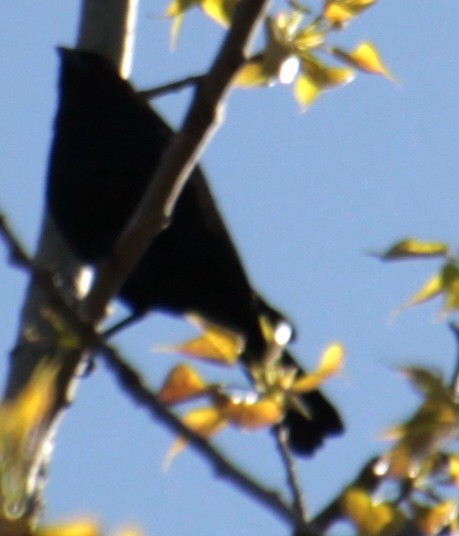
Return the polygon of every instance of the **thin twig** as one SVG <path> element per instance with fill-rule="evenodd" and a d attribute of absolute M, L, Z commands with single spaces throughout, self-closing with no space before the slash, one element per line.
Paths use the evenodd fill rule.
<path fill-rule="evenodd" d="M 379 458 L 376 457 L 369 460 L 362 469 L 356 478 L 351 483 L 347 484 L 341 492 L 309 522 L 317 530 L 321 532 L 326 532 L 330 526 L 344 517 L 341 507 L 341 498 L 346 489 L 356 486 L 365 490 L 369 493 L 375 491 L 384 476 L 378 474 L 374 471 L 374 467 Z"/>
<path fill-rule="evenodd" d="M 256 500 L 261 503 L 286 522 L 293 525 L 297 523 L 295 512 L 280 498 L 278 493 L 265 487 L 239 469 L 206 440 L 193 432 L 188 428 L 158 399 L 157 395 L 146 386 L 141 375 L 112 348 L 105 344 L 98 347 L 98 351 L 101 355 L 109 369 L 115 376 L 121 386 L 137 404 L 141 405 L 175 434 L 178 434 L 188 441 L 214 468 L 218 475 L 225 478 Z"/>
<path fill-rule="evenodd" d="M 306 505 L 299 481 L 297 467 L 291 452 L 288 440 L 288 430 L 281 424 L 274 428 L 277 446 L 281 456 L 282 461 L 285 467 L 287 475 L 287 482 L 293 499 L 293 503 L 297 518 L 301 519 L 303 524 L 307 524 L 308 516 Z"/>
<path fill-rule="evenodd" d="M 28 271 L 35 270 L 32 259 L 20 241 L 16 236 L 7 220 L 6 216 L 0 212 L 0 235 L 7 247 L 10 257 L 10 261 L 17 266 Z"/>
<path fill-rule="evenodd" d="M 210 464 L 214 467 L 216 473 L 234 484 L 240 489 L 258 502 L 270 509 L 273 513 L 289 524 L 295 526 L 302 522 L 298 517 L 297 512 L 284 502 L 277 492 L 268 489 L 237 467 L 207 441 L 187 428 L 158 398 L 156 394 L 146 386 L 141 374 L 137 371 L 113 348 L 107 345 L 103 336 L 99 334 L 89 325 L 80 319 L 74 310 L 60 295 L 59 290 L 53 283 L 53 278 L 51 272 L 44 270 L 40 270 L 40 283 L 45 285 L 45 290 L 56 295 L 58 306 L 58 312 L 63 314 L 64 320 L 72 322 L 72 328 L 81 338 L 82 342 L 87 348 L 99 353 L 124 390 L 135 402 L 143 407 L 159 420 L 174 433 L 183 436 L 198 453 Z M 7 245 L 11 257 L 16 265 L 35 277 L 37 273 L 34 263 L 12 230 L 5 217 L 0 212 L 0 235 Z M 315 536 L 311 530 L 306 536 Z"/>
<path fill-rule="evenodd" d="M 139 91 L 138 94 L 142 97 L 148 100 L 164 95 L 173 91 L 177 91 L 190 86 L 196 87 L 201 80 L 202 80 L 204 75 L 195 75 L 173 82 L 159 86 L 150 89 Z"/>

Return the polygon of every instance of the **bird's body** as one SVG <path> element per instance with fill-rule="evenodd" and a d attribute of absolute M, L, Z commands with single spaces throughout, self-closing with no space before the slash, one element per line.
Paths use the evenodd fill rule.
<path fill-rule="evenodd" d="M 174 135 L 173 131 L 115 70 L 106 60 L 94 53 L 61 49 L 60 100 L 50 161 L 47 195 L 48 207 L 60 231 L 76 255 L 84 262 L 95 265 L 112 252 L 114 244 L 135 210 Z M 178 199 L 170 225 L 155 238 L 120 290 L 118 297 L 135 313 L 140 314 L 152 310 L 160 310 L 181 315 L 195 312 L 205 319 L 237 332 L 246 339 L 246 347 L 243 359 L 246 364 L 261 359 L 267 345 L 260 324 L 260 315 L 284 317 L 258 295 L 251 285 L 201 170 L 196 167 Z M 291 429 L 291 442 L 294 449 L 309 454 L 320 444 L 326 435 L 341 433 L 342 424 L 336 409 L 316 390 L 303 396 L 312 416 L 310 420 L 290 410 L 285 420 Z M 293 358 L 285 352 L 284 360 L 293 362 Z"/>

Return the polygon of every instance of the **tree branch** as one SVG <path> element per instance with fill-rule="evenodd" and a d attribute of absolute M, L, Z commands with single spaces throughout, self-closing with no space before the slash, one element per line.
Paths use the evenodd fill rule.
<path fill-rule="evenodd" d="M 184 186 L 188 177 L 219 123 L 219 111 L 230 88 L 232 79 L 244 61 L 251 38 L 263 15 L 270 0 L 241 0 L 237 5 L 232 25 L 214 62 L 209 71 L 202 79 L 181 130 L 164 156 L 160 167 L 157 171 L 138 209 L 117 243 L 113 257 L 100 265 L 93 289 L 82 306 L 83 317 L 94 323 L 100 320 L 107 302 L 115 295 L 132 269 L 146 250 L 153 239 L 166 225 L 173 211 L 174 205 Z"/>
<path fill-rule="evenodd" d="M 109 369 L 115 376 L 120 385 L 133 401 L 141 406 L 174 433 L 184 437 L 189 443 L 214 469 L 216 474 L 232 483 L 250 497 L 266 507 L 274 514 L 292 526 L 304 525 L 304 520 L 298 516 L 298 512 L 281 499 L 278 493 L 265 487 L 236 466 L 207 441 L 186 427 L 177 416 L 168 409 L 145 383 L 141 374 L 124 359 L 120 355 L 115 349 L 107 344 L 104 337 L 97 333 L 91 325 L 81 320 L 71 305 L 67 303 L 55 285 L 52 274 L 44 269 L 37 270 L 34 262 L 29 256 L 12 230 L 4 216 L 0 212 L 0 236 L 6 244 L 12 260 L 16 265 L 30 274 L 38 277 L 39 284 L 44 286 L 46 291 L 52 295 L 64 320 L 70 324 L 88 351 L 99 353 Z M 303 533 L 307 536 L 316 536 L 313 531 Z"/>
<path fill-rule="evenodd" d="M 200 82 L 203 78 L 203 75 L 195 75 L 183 79 L 150 89 L 144 90 L 139 91 L 138 94 L 142 97 L 148 100 L 161 96 L 165 94 L 185 88 L 190 86 L 195 88 Z"/>
<path fill-rule="evenodd" d="M 287 481 L 293 500 L 294 509 L 296 514 L 296 517 L 302 520 L 303 525 L 307 524 L 308 515 L 306 506 L 298 477 L 296 465 L 289 447 L 288 438 L 288 431 L 281 423 L 274 428 L 277 446 L 281 456 L 282 461 L 286 469 L 287 477 Z"/>

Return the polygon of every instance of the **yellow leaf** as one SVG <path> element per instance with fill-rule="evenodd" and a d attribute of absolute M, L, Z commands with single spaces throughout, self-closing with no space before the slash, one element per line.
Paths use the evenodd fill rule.
<path fill-rule="evenodd" d="M 459 454 L 448 454 L 448 463 L 447 474 L 450 482 L 457 487 L 459 484 Z"/>
<path fill-rule="evenodd" d="M 236 86 L 246 88 L 251 88 L 270 84 L 271 76 L 265 71 L 264 56 L 260 55 L 255 58 L 248 60 L 238 71 L 233 81 Z"/>
<path fill-rule="evenodd" d="M 304 73 L 322 90 L 330 89 L 350 83 L 355 77 L 355 73 L 353 69 L 349 68 L 342 68 L 331 67 L 326 65 L 310 54 L 302 56 L 302 65 Z"/>
<path fill-rule="evenodd" d="M 375 46 L 372 43 L 364 42 L 359 45 L 351 52 L 346 52 L 338 48 L 334 48 L 333 51 L 336 57 L 367 73 L 382 75 L 388 79 L 395 82 L 395 78 L 383 62 Z"/>
<path fill-rule="evenodd" d="M 302 393 L 311 391 L 317 388 L 325 381 L 329 378 L 338 374 L 343 367 L 345 354 L 343 345 L 339 343 L 333 343 L 326 348 L 321 356 L 318 369 L 309 374 L 301 376 L 296 380 L 291 388 L 291 392 L 296 393 Z"/>
<path fill-rule="evenodd" d="M 401 511 L 387 503 L 377 503 L 373 501 L 371 497 L 365 490 L 355 487 L 350 487 L 342 496 L 340 502 L 341 509 L 345 514 L 355 525 L 359 531 L 359 536 L 391 536 L 399 533 L 405 522 L 405 518 Z"/>
<path fill-rule="evenodd" d="M 184 401 L 201 393 L 206 390 L 206 384 L 194 368 L 184 364 L 180 364 L 171 370 L 165 380 L 159 394 L 161 401 L 167 404 L 172 404 Z"/>
<path fill-rule="evenodd" d="M 284 415 L 284 411 L 282 406 L 279 401 L 269 397 L 262 397 L 255 400 L 238 400 L 228 399 L 222 410 L 226 418 L 234 425 L 241 428 L 251 430 L 259 428 L 272 426 L 280 422 Z"/>
<path fill-rule="evenodd" d="M 179 352 L 189 357 L 213 361 L 220 364 L 232 365 L 237 361 L 244 347 L 243 341 L 242 337 L 228 330 L 213 324 L 199 320 L 200 326 L 204 329 L 204 333 L 198 337 L 180 344 L 176 345 L 160 347 L 157 351 Z"/>
<path fill-rule="evenodd" d="M 450 525 L 453 520 L 458 516 L 458 507 L 455 501 L 445 501 L 433 507 L 427 507 L 423 505 L 413 505 L 415 512 L 415 523 L 424 536 L 435 536 L 441 532 L 446 527 Z"/>
<path fill-rule="evenodd" d="M 16 519 L 21 517 L 27 505 L 30 471 L 38 445 L 42 438 L 42 432 L 55 400 L 55 385 L 56 379 L 61 365 L 49 360 L 40 363 L 36 368 L 27 384 L 15 399 L 9 400 L 0 405 L 0 475 L 4 514 L 11 519 Z"/>
<path fill-rule="evenodd" d="M 199 0 L 173 0 L 167 8 L 166 12 L 166 16 L 171 18 L 183 15 L 192 7 L 199 4 Z"/>
<path fill-rule="evenodd" d="M 315 48 L 319 47 L 325 43 L 326 39 L 326 32 L 323 28 L 318 25 L 314 23 L 310 25 L 297 32 L 293 40 L 293 46 L 299 51 L 308 51 Z"/>
<path fill-rule="evenodd" d="M 415 238 L 408 238 L 398 242 L 392 246 L 385 252 L 377 257 L 383 260 L 396 260 L 423 257 L 429 258 L 434 257 L 444 256 L 448 255 L 449 248 L 447 244 L 442 242 L 426 241 L 419 240 Z"/>
<path fill-rule="evenodd" d="M 445 292 L 445 299 L 444 310 L 447 311 L 459 310 L 459 268 L 456 263 L 451 261 L 446 263 L 443 267 L 441 272 L 444 290 Z"/>
<path fill-rule="evenodd" d="M 397 443 L 389 453 L 382 458 L 381 467 L 387 468 L 382 472 L 386 472 L 395 477 L 407 477 L 414 478 L 418 475 L 425 464 L 451 441 L 456 439 L 459 434 L 459 405 L 449 387 L 443 384 L 440 378 L 428 370 L 412 368 L 404 371 L 416 387 L 424 396 L 424 401 L 418 410 L 405 422 L 394 427 L 386 434 L 386 438 L 397 439 Z"/>
<path fill-rule="evenodd" d="M 377 0 L 326 0 L 323 15 L 326 20 L 333 26 L 341 27 L 365 10 L 375 4 Z"/>
<path fill-rule="evenodd" d="M 309 76 L 301 75 L 297 77 L 294 88 L 294 94 L 297 101 L 300 105 L 302 109 L 302 111 L 306 111 L 315 101 L 321 95 L 321 89 Z"/>
<path fill-rule="evenodd" d="M 227 27 L 230 25 L 234 12 L 238 0 L 199 0 L 202 9 L 206 14 L 210 18 L 222 26 Z"/>
<path fill-rule="evenodd" d="M 443 279 L 441 273 L 437 273 L 429 279 L 425 285 L 413 296 L 409 299 L 407 303 L 403 307 L 403 308 L 415 306 L 425 302 L 434 298 L 440 294 L 443 290 Z"/>
<path fill-rule="evenodd" d="M 101 536 L 102 533 L 100 528 L 97 523 L 90 521 L 78 521 L 74 522 L 69 522 L 58 525 L 52 525 L 40 527 L 37 529 L 36 536 Z"/>
<path fill-rule="evenodd" d="M 355 17 L 355 16 L 350 9 L 339 3 L 335 2 L 327 2 L 323 14 L 324 18 L 333 26 L 339 27 L 343 26 Z"/>
<path fill-rule="evenodd" d="M 333 343 L 326 348 L 323 353 L 320 361 L 319 368 L 318 372 L 327 376 L 336 375 L 342 369 L 344 362 L 344 357 L 345 353 L 344 346 L 340 343 Z"/>
<path fill-rule="evenodd" d="M 183 417 L 182 422 L 191 430 L 195 433 L 204 438 L 208 438 L 216 434 L 226 427 L 228 423 L 221 410 L 215 407 L 204 407 L 192 411 Z M 183 438 L 181 437 L 173 444 L 166 456 L 165 467 L 168 468 L 174 459 L 186 446 L 188 442 Z"/>

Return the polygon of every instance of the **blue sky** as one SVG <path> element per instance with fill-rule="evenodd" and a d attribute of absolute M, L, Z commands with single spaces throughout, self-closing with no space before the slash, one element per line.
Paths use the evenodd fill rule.
<path fill-rule="evenodd" d="M 325 95 L 310 111 L 301 115 L 288 87 L 233 92 L 226 111 L 227 120 L 204 156 L 203 165 L 255 286 L 274 304 L 293 318 L 300 335 L 293 352 L 310 368 L 323 348 L 332 340 L 341 340 L 348 350 L 345 378 L 331 381 L 325 390 L 340 408 L 347 425 L 346 436 L 330 441 L 314 459 L 298 462 L 310 510 L 319 509 L 370 457 L 388 447 L 377 439 L 382 429 L 409 414 L 418 399 L 393 370 L 400 364 L 428 364 L 450 374 L 456 350 L 447 326 L 435 321 L 439 303 L 408 312 L 391 322 L 390 312 L 412 294 L 439 265 L 434 261 L 385 265 L 364 254 L 367 249 L 381 249 L 404 236 L 443 239 L 458 246 L 457 174 L 459 159 L 457 94 L 459 89 L 458 36 L 459 4 L 454 0 L 411 0 L 399 1 L 382 0 L 344 33 L 338 41 L 351 47 L 366 38 L 374 41 L 401 84 L 396 86 L 379 77 L 361 75 L 348 87 Z M 102 366 L 80 385 L 78 397 L 61 426 L 47 490 L 47 518 L 54 519 L 92 512 L 110 528 L 134 520 L 150 535 L 239 534 L 286 535 L 286 528 L 274 517 L 221 481 L 190 450 L 182 454 L 166 474 L 162 463 L 173 438 L 122 395 Z M 57 45 L 73 46 L 78 23 L 79 1 L 3 1 L 0 7 L 0 64 L 3 82 L 0 87 L 0 205 L 28 247 L 33 249 L 40 225 L 48 150 L 56 101 Z M 223 33 L 198 13 L 187 19 L 175 54 L 168 49 L 168 23 L 161 19 L 165 4 L 144 0 L 140 6 L 137 44 L 132 79 L 140 89 L 203 71 L 210 62 Z M 181 340 L 192 332 L 180 320 L 154 315 L 116 339 L 120 347 L 156 387 L 177 357 L 151 353 L 153 346 Z M 282 488 L 284 476 L 270 435 L 227 432 L 216 441 L 227 453 L 270 486 Z M 5 376 L 8 352 L 14 343 L 18 314 L 26 283 L 25 277 L 8 266 L 6 252 L 0 248 L 0 315 L 1 375 Z M 185 92 L 158 99 L 157 108 L 177 126 L 190 96 Z M 205 369 L 208 377 L 221 378 L 221 370 Z"/>

